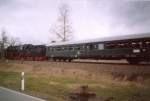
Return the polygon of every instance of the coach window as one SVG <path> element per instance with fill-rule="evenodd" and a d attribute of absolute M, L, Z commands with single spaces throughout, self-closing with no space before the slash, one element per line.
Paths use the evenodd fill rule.
<path fill-rule="evenodd" d="M 89 49 L 92 50 L 93 49 L 93 45 L 89 45 Z"/>
<path fill-rule="evenodd" d="M 60 48 L 63 50 L 64 50 L 64 47 Z"/>
<path fill-rule="evenodd" d="M 150 43 L 149 41 L 147 46 L 150 47 Z"/>
<path fill-rule="evenodd" d="M 91 49 L 90 45 L 86 45 L 85 48 L 85 49 L 90 50 L 91 50 Z"/>
<path fill-rule="evenodd" d="M 62 49 L 59 47 L 57 47 L 56 50 L 59 51 Z"/>
<path fill-rule="evenodd" d="M 53 49 L 52 47 L 50 51 L 53 51 Z"/>
<path fill-rule="evenodd" d="M 85 47 L 84 44 L 83 46 L 81 46 L 82 51 Z"/>
<path fill-rule="evenodd" d="M 49 46 L 48 50 L 51 51 L 51 48 Z"/>
<path fill-rule="evenodd" d="M 72 51 L 73 49 L 73 47 L 69 47 L 69 50 Z"/>
<path fill-rule="evenodd" d="M 91 47 L 87 46 L 87 50 L 91 49 L 89 48 Z"/>
<path fill-rule="evenodd" d="M 139 42 L 139 43 L 140 48 L 144 47 L 142 46 L 142 42 Z"/>
<path fill-rule="evenodd" d="M 116 43 L 115 48 L 121 48 L 120 42 L 119 44 L 117 44 Z"/>
<path fill-rule="evenodd" d="M 128 48 L 129 46 L 129 44 L 128 43 L 124 43 L 124 48 Z"/>
<path fill-rule="evenodd" d="M 80 50 L 80 47 L 77 47 L 77 50 Z"/>
<path fill-rule="evenodd" d="M 51 47 L 49 51 L 53 51 L 53 47 L 52 49 Z"/>
<path fill-rule="evenodd" d="M 117 48 L 124 48 L 124 43 L 119 43 L 118 45 L 117 43 Z"/>
<path fill-rule="evenodd" d="M 53 46 L 52 51 L 55 51 L 55 47 L 54 48 Z"/>
<path fill-rule="evenodd" d="M 78 47 L 78 50 L 82 50 L 82 47 Z"/>
<path fill-rule="evenodd" d="M 83 50 L 84 50 L 85 46 L 83 44 L 80 49 Z"/>
<path fill-rule="evenodd" d="M 139 43 L 133 42 L 132 43 L 132 47 L 135 48 L 139 48 L 140 47 Z"/>
<path fill-rule="evenodd" d="M 81 47 L 78 45 L 74 48 L 77 50 L 80 50 Z"/>
<path fill-rule="evenodd" d="M 83 50 L 83 46 L 79 46 L 78 45 L 77 50 Z"/>
<path fill-rule="evenodd" d="M 57 51 L 57 48 L 55 47 L 53 47 L 53 51 Z"/>
<path fill-rule="evenodd" d="M 68 47 L 64 47 L 64 51 L 67 51 L 68 49 Z"/>
<path fill-rule="evenodd" d="M 94 45 L 94 49 L 97 49 L 97 45 Z"/>
<path fill-rule="evenodd" d="M 148 41 L 144 42 L 146 43 L 146 47 L 150 47 L 150 42 Z M 143 43 L 143 45 L 144 45 L 144 44 Z"/>
<path fill-rule="evenodd" d="M 114 44 L 108 43 L 106 45 L 105 43 L 105 48 L 110 49 L 114 48 Z M 98 44 L 98 48 L 99 50 L 99 46 Z"/>
<path fill-rule="evenodd" d="M 74 46 L 74 48 L 73 46 L 74 50 L 77 50 L 77 47 Z"/>
<path fill-rule="evenodd" d="M 51 49 L 52 53 L 54 50 L 52 47 Z"/>
<path fill-rule="evenodd" d="M 112 49 L 115 48 L 115 44 L 110 44 L 110 48 Z"/>
<path fill-rule="evenodd" d="M 52 48 L 52 51 L 55 51 L 55 48 Z"/>
<path fill-rule="evenodd" d="M 150 47 L 150 43 L 149 41 L 147 46 Z"/>

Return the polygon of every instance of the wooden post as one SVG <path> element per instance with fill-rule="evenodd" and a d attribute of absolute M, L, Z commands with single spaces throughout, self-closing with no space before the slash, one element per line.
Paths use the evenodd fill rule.
<path fill-rule="evenodd" d="M 24 83 L 25 85 L 24 76 L 24 72 L 21 72 L 21 90 L 24 91 L 24 87 L 25 89 L 24 85 L 25 87 Z"/>

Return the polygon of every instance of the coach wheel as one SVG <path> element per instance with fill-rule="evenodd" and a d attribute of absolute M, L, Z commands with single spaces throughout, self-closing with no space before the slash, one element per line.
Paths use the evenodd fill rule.
<path fill-rule="evenodd" d="M 54 59 L 53 57 L 53 61 L 56 61 L 55 57 Z"/>
<path fill-rule="evenodd" d="M 135 58 L 131 58 L 126 60 L 129 62 L 127 63 L 132 64 L 139 64 L 140 60 Z"/>
<path fill-rule="evenodd" d="M 67 59 L 63 59 L 64 63 L 66 60 Z"/>
<path fill-rule="evenodd" d="M 69 59 L 68 62 L 71 62 L 72 60 L 73 59 Z"/>

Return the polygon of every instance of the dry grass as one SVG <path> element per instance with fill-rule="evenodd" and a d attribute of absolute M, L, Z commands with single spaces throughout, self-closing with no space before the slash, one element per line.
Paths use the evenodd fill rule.
<path fill-rule="evenodd" d="M 26 93 L 27 93 L 41 97 L 48 100 L 52 100 L 63 101 L 68 93 L 74 89 L 77 88 L 82 85 L 89 85 L 90 89 L 94 92 L 99 96 L 106 97 L 110 97 L 112 96 L 116 98 L 116 101 L 131 101 L 133 96 L 139 95 L 135 98 L 141 99 L 145 99 L 139 101 L 148 101 L 150 100 L 150 96 L 148 94 L 150 91 L 149 85 L 150 83 L 150 69 L 149 65 L 135 65 L 119 64 L 121 65 L 113 64 L 107 64 L 75 63 L 53 62 L 49 62 L 45 61 L 41 62 L 31 61 L 25 61 L 22 65 L 20 61 L 9 61 L 5 63 L 0 62 L 0 81 L 1 79 L 0 85 L 8 87 L 13 89 L 17 89 L 18 91 L 20 85 L 18 83 L 20 79 L 21 78 L 18 78 L 20 72 L 24 71 L 26 75 Z M 10 76 L 13 75 L 15 76 Z"/>

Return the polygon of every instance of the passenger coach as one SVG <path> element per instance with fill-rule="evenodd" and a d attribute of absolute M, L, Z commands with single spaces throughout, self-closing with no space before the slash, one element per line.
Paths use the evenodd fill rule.
<path fill-rule="evenodd" d="M 66 61 L 66 60 L 70 61 L 74 59 L 103 59 L 116 60 L 125 59 L 131 64 L 136 64 L 142 61 L 150 61 L 150 33 L 141 33 L 139 34 L 130 35 L 115 37 L 103 38 L 94 40 L 90 40 L 74 42 L 69 42 L 53 43 L 47 47 L 46 54 L 48 58 L 53 60 L 55 61 L 57 60 L 62 61 L 60 60 Z"/>

